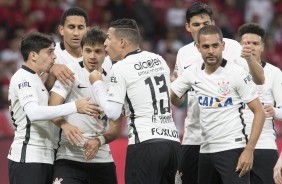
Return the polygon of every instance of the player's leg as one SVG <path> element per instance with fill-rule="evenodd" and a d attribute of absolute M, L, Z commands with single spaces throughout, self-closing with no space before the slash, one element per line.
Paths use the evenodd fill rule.
<path fill-rule="evenodd" d="M 76 184 L 83 184 L 87 182 L 87 169 L 85 163 L 78 162 L 69 160 L 67 160 L 61 159 L 63 160 L 59 160 L 55 161 L 53 177 L 53 184 L 67 183 Z"/>
<path fill-rule="evenodd" d="M 175 149 L 171 151 L 172 147 L 177 147 L 178 144 L 178 149 L 180 152 L 180 144 L 177 142 L 160 139 L 154 140 L 147 141 L 142 143 L 133 145 L 129 145 L 127 149 L 126 163 L 125 174 L 125 183 L 128 184 L 136 183 L 141 184 L 149 184 L 147 183 L 161 184 L 161 182 L 166 180 L 170 180 L 174 183 L 176 171 L 179 163 L 171 163 L 171 161 L 177 159 L 179 160 L 179 156 L 175 155 Z M 164 174 L 165 173 L 167 174 L 167 178 L 163 180 Z M 171 155 L 175 156 L 175 159 L 171 159 Z M 171 144 L 175 144 L 176 146 L 171 146 Z M 171 169 L 171 164 L 173 166 Z"/>
<path fill-rule="evenodd" d="M 52 183 L 52 173 L 53 165 L 49 164 L 39 163 L 22 163 L 16 162 L 9 160 L 9 174 L 10 184 L 48 184 Z"/>
<path fill-rule="evenodd" d="M 199 155 L 200 145 L 181 145 L 181 159 L 179 172 L 182 174 L 181 178 L 182 180 L 182 184 L 197 184 L 198 176 L 198 165 Z"/>
<path fill-rule="evenodd" d="M 212 154 L 210 153 L 200 153 L 199 156 L 199 163 L 198 168 L 199 166 L 198 175 L 198 183 L 201 184 L 219 184 L 220 182 L 218 183 L 214 181 L 220 181 L 220 176 L 215 167 L 212 158 Z"/>
<path fill-rule="evenodd" d="M 237 148 L 239 149 L 234 149 L 220 152 L 214 153 L 213 152 L 212 159 L 215 164 L 216 169 L 220 174 L 223 184 L 231 184 L 229 183 L 236 184 L 249 184 L 249 178 L 250 180 L 249 173 L 249 172 L 242 177 L 239 177 L 239 172 L 235 172 L 238 161 L 240 156 L 243 151 L 243 148 Z"/>
<path fill-rule="evenodd" d="M 114 162 L 110 162 L 106 163 L 88 163 L 87 166 L 89 181 L 88 179 L 88 184 L 117 184 L 116 166 L 115 166 Z"/>
<path fill-rule="evenodd" d="M 273 184 L 275 183 L 273 177 L 273 169 L 275 165 L 278 158 L 278 154 L 277 150 L 269 149 L 256 149 L 254 152 L 254 162 L 252 170 L 250 173 L 250 184 Z"/>

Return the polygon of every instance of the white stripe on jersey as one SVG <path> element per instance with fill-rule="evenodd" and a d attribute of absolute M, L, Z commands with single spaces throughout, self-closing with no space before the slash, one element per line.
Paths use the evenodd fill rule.
<path fill-rule="evenodd" d="M 266 65 L 264 66 L 265 84 L 263 85 L 257 85 L 257 92 L 260 100 L 263 105 L 272 105 L 272 106 L 281 108 L 282 106 L 282 74 L 280 69 L 268 63 L 263 63 Z M 262 132 L 256 145 L 256 149 L 276 149 L 277 151 L 276 138 L 276 131 L 275 133 L 273 118 L 266 118 Z M 246 133 L 249 135 L 251 131 L 252 121 L 254 116 L 252 112 L 248 107 L 249 106 L 245 105 L 243 111 L 243 116 L 246 122 Z"/>
<path fill-rule="evenodd" d="M 225 60 L 223 60 L 223 64 L 211 75 L 207 75 L 203 69 L 202 71 L 202 63 L 197 63 L 193 64 L 189 67 L 172 83 L 171 88 L 175 93 L 179 97 L 183 96 L 187 90 L 193 87 L 195 91 L 200 109 L 200 124 L 202 132 L 202 138 L 200 153 L 212 153 L 237 148 L 245 147 L 246 143 L 246 136 L 243 131 L 244 129 L 243 121 L 241 117 L 240 109 L 242 106 L 242 102 L 248 103 L 257 97 L 255 89 L 255 85 L 251 79 L 250 75 L 240 67 Z"/>
<path fill-rule="evenodd" d="M 132 53 L 122 60 L 117 62 L 113 67 L 111 73 L 111 80 L 108 100 L 124 104 L 126 112 L 126 116 L 129 117 L 128 124 L 128 130 L 129 144 L 133 144 L 152 139 L 160 138 L 179 142 L 179 136 L 171 115 L 170 100 L 170 71 L 165 61 L 161 56 L 145 51 L 137 51 Z"/>
<path fill-rule="evenodd" d="M 55 92 L 65 98 L 65 103 L 88 97 L 91 97 L 90 101 L 94 102 L 99 104 L 99 100 L 95 98 L 89 79 L 89 72 L 84 68 L 80 66 L 78 68 L 77 64 L 72 63 L 67 65 L 75 74 L 75 82 L 70 86 L 65 86 L 57 80 L 54 86 L 51 91 Z M 87 161 L 85 160 L 82 148 L 83 145 L 79 146 L 73 145 L 70 144 L 63 133 L 61 135 L 61 139 L 59 143 L 59 147 L 56 156 L 56 160 L 61 159 L 65 159 L 77 161 L 82 162 L 88 162 L 92 163 L 101 162 L 113 162 L 113 160 L 110 149 L 108 144 L 104 145 L 100 147 L 97 154 L 94 159 Z M 101 120 L 97 120 L 96 118 L 83 114 L 76 113 L 64 117 L 65 120 L 71 124 L 80 128 L 84 132 L 86 140 L 90 138 L 96 137 L 105 133 L 109 126 L 108 121 Z M 103 81 L 109 81 L 109 73 L 107 76 L 103 75 Z"/>
<path fill-rule="evenodd" d="M 201 132 L 199 124 L 199 108 L 197 104 L 197 98 L 195 97 L 195 93 L 192 88 L 187 94 L 187 116 L 185 119 L 185 126 L 183 138 L 182 143 L 184 145 L 200 145 L 201 139 Z M 195 42 L 193 42 L 187 45 L 186 45 L 179 50 L 177 55 L 176 62 L 176 68 L 178 76 L 180 76 L 186 68 L 190 65 L 194 63 L 204 63 L 201 55 L 197 49 Z M 233 62 L 243 67 L 247 71 L 249 71 L 247 62 L 242 58 L 240 57 L 241 53 L 241 45 L 237 41 L 225 38 L 222 39 L 225 43 L 225 48 L 223 52 L 223 58 L 229 61 L 229 62 Z"/>
<path fill-rule="evenodd" d="M 43 83 L 37 74 L 25 66 L 24 66 L 16 72 L 11 79 L 9 90 L 9 95 L 10 105 L 9 109 L 13 120 L 16 127 L 14 140 L 9 151 L 8 158 L 16 162 L 31 163 L 31 162 L 38 163 L 44 163 L 53 164 L 54 156 L 52 140 L 53 134 L 52 128 L 53 124 L 48 121 L 36 121 L 30 122 L 30 121 L 25 113 L 23 108 L 27 103 L 32 102 L 38 102 L 42 106 L 48 106 L 48 102 L 49 96 L 48 92 Z"/>

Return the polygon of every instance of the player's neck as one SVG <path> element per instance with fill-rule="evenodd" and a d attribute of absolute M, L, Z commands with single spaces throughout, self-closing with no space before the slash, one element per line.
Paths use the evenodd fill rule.
<path fill-rule="evenodd" d="M 77 49 L 69 47 L 67 44 L 64 44 L 65 48 L 70 55 L 76 58 L 78 58 L 82 56 L 81 49 L 81 47 L 75 48 Z"/>
<path fill-rule="evenodd" d="M 222 59 L 221 61 L 215 64 L 211 65 L 210 65 L 206 63 L 205 64 L 205 72 L 209 75 L 215 72 L 219 67 L 222 63 Z"/>

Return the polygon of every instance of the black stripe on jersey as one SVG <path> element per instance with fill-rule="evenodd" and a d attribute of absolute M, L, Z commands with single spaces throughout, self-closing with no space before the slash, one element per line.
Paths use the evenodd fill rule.
<path fill-rule="evenodd" d="M 243 115 L 242 111 L 243 107 L 243 103 L 239 103 L 242 105 L 239 107 L 239 112 L 240 116 L 239 116 L 241 120 L 241 122 L 243 126 L 242 132 L 245 138 L 246 142 L 247 145 L 248 142 L 248 136 L 245 131 L 246 124 L 244 122 L 244 118 L 241 116 Z"/>
<path fill-rule="evenodd" d="M 21 68 L 33 74 L 35 74 L 37 73 L 28 67 L 24 65 L 23 64 Z"/>
<path fill-rule="evenodd" d="M 26 155 L 26 153 L 27 145 L 30 139 L 30 131 L 31 123 L 30 119 L 26 116 L 26 120 L 27 122 L 26 127 L 26 131 L 25 140 L 23 141 L 23 145 L 21 153 L 21 157 L 20 161 L 21 163 L 25 163 Z"/>
<path fill-rule="evenodd" d="M 261 65 L 263 69 L 266 65 L 266 62 L 262 61 L 261 60 Z"/>
<path fill-rule="evenodd" d="M 135 136 L 135 144 L 140 143 L 140 142 L 137 130 L 135 124 L 135 112 L 133 108 L 132 104 L 129 98 L 127 92 L 126 94 L 126 99 L 129 105 L 129 109 L 131 113 L 130 112 L 130 117 L 131 121 L 130 125 L 133 129 L 133 132 Z"/>
<path fill-rule="evenodd" d="M 54 161 L 56 161 L 58 149 L 60 148 L 60 144 L 62 135 L 62 129 L 60 129 L 59 134 L 59 139 L 57 143 L 57 147 L 58 145 L 57 149 L 54 149 Z"/>
<path fill-rule="evenodd" d="M 139 49 L 137 49 L 137 50 L 127 53 L 125 57 L 124 58 L 128 57 L 127 56 L 139 53 L 143 50 Z"/>

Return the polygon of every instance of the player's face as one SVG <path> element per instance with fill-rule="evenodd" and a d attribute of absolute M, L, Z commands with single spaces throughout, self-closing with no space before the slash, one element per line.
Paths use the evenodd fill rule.
<path fill-rule="evenodd" d="M 115 32 L 115 28 L 109 28 L 108 32 L 107 33 L 107 39 L 106 39 L 104 44 L 106 52 L 107 52 L 112 62 L 113 61 L 118 61 L 122 59 L 122 39 L 116 37 L 114 33 Z"/>
<path fill-rule="evenodd" d="M 197 15 L 193 16 L 190 20 L 190 21 L 189 25 L 188 23 L 185 24 L 186 28 L 187 31 L 191 33 L 192 36 L 195 41 L 197 40 L 197 36 L 200 29 L 204 26 L 209 25 L 213 25 L 214 23 L 215 22 L 211 20 L 209 16 L 210 15 L 204 14 L 199 14 L 201 15 Z"/>
<path fill-rule="evenodd" d="M 261 37 L 259 35 L 255 34 L 248 33 L 243 35 L 242 34 L 241 41 L 241 45 L 250 45 L 252 48 L 252 53 L 256 59 L 256 60 L 260 62 L 261 60 L 261 55 L 264 49 L 264 43 L 262 41 Z"/>
<path fill-rule="evenodd" d="M 197 44 L 197 47 L 203 58 L 206 65 L 211 66 L 219 65 L 221 63 L 222 59 L 222 52 L 224 49 L 224 42 L 220 40 L 220 38 L 218 34 L 212 34 L 208 35 L 201 35 L 200 38 L 200 43 Z"/>
<path fill-rule="evenodd" d="M 88 45 L 84 45 L 82 49 L 83 62 L 86 69 L 90 72 L 94 71 L 95 70 L 100 70 L 105 58 L 106 54 L 105 49 L 103 44 L 97 44 L 93 46 Z"/>
<path fill-rule="evenodd" d="M 36 57 L 37 65 L 39 70 L 38 72 L 40 73 L 45 72 L 49 72 L 50 69 L 54 63 L 56 58 L 56 55 L 54 53 L 55 47 L 53 43 L 50 47 L 42 49 L 37 55 L 36 53 Z"/>
<path fill-rule="evenodd" d="M 87 31 L 86 22 L 83 16 L 68 16 L 66 19 L 64 26 L 59 26 L 59 31 L 62 36 L 63 36 L 64 44 L 67 50 L 68 49 L 75 50 L 80 48 L 80 43 L 83 36 L 86 32 Z"/>

